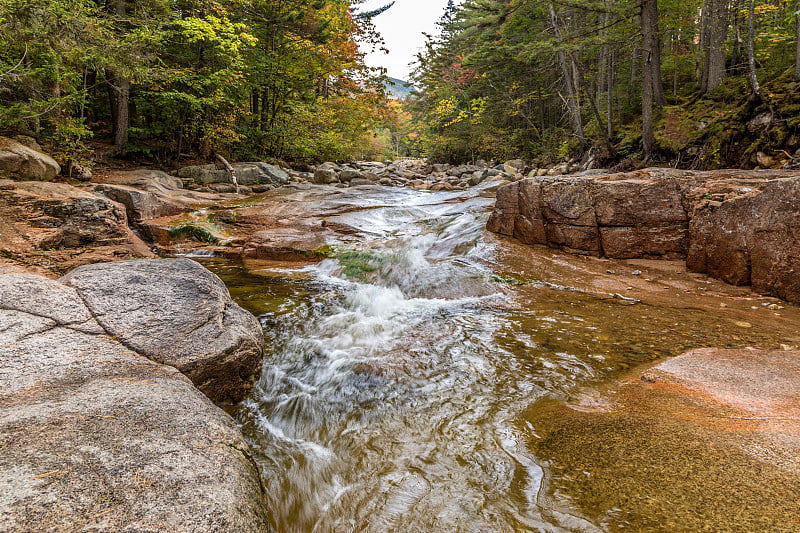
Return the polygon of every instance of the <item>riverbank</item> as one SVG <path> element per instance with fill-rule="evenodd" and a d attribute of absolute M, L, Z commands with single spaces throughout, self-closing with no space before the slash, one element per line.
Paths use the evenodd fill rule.
<path fill-rule="evenodd" d="M 191 457 L 205 450 L 197 440 L 183 442 L 181 435 L 201 435 L 184 417 L 227 428 L 203 441 L 237 451 L 214 463 L 234 488 L 217 525 L 237 523 L 240 530 L 263 530 L 265 517 L 282 532 L 358 521 L 365 529 L 479 527 L 502 531 L 537 524 L 587 530 L 641 520 L 649 508 L 631 504 L 618 516 L 612 509 L 633 496 L 621 485 L 587 485 L 575 480 L 570 467 L 585 463 L 593 481 L 609 474 L 589 461 L 605 444 L 593 441 L 578 450 L 559 444 L 558 434 L 588 435 L 598 427 L 625 427 L 649 457 L 655 449 L 681 457 L 687 440 L 665 438 L 665 431 L 630 432 L 638 425 L 653 427 L 623 390 L 655 407 L 667 387 L 674 406 L 652 415 L 662 425 L 694 436 L 719 416 L 719 396 L 748 395 L 759 409 L 779 388 L 753 389 L 749 379 L 716 380 L 715 368 L 749 376 L 748 367 L 731 365 L 731 352 L 697 348 L 729 348 L 783 383 L 800 383 L 795 364 L 775 364 L 798 356 L 800 308 L 689 270 L 681 259 L 595 257 L 523 242 L 484 230 L 498 187 L 525 187 L 522 173 L 501 173 L 448 188 L 370 185 L 322 185 L 288 180 L 261 193 L 214 192 L 153 170 L 111 174 L 85 185 L 0 181 L 0 200 L 6 199 L 0 234 L 10 235 L 0 269 L 38 271 L 54 279 L 85 261 L 99 271 L 119 265 L 121 282 L 99 282 L 79 269 L 57 283 L 25 274 L 43 294 L 49 283 L 100 294 L 85 301 L 98 325 L 84 341 L 111 343 L 86 363 L 103 371 L 54 376 L 52 385 L 68 399 L 100 379 L 124 383 L 143 417 L 127 419 L 116 403 L 100 412 L 88 401 L 79 409 L 31 386 L 12 391 L 3 408 L 25 423 L 7 434 L 40 422 L 45 434 L 59 419 L 87 418 L 64 434 L 64 443 L 80 443 L 100 432 L 126 443 L 126 434 L 105 428 L 108 413 L 132 432 L 172 422 L 150 395 L 162 383 L 148 374 L 105 373 L 105 360 L 129 359 L 179 380 L 186 432 L 165 437 L 164 446 L 189 446 L 187 462 L 171 481 L 177 500 L 200 469 Z M 182 320 L 189 336 L 224 319 L 197 315 L 209 305 L 186 303 L 148 314 L 146 304 L 175 292 L 154 283 L 169 260 L 154 260 L 152 270 L 138 274 L 128 263 L 105 262 L 138 253 L 143 257 L 183 254 L 194 257 L 223 278 L 237 303 L 260 318 L 270 355 L 257 382 L 252 355 L 244 357 L 250 370 L 203 371 L 190 357 L 214 345 L 202 337 L 171 364 L 162 357 L 181 335 L 162 327 L 167 346 L 152 347 L 152 334 L 136 335 L 137 327 L 152 333 L 154 316 Z M 787 420 L 775 427 L 753 422 L 693 444 L 708 461 L 724 462 L 728 473 L 757 466 L 766 478 L 796 485 L 798 473 L 785 468 L 797 462 L 797 421 Z M 73 496 L 51 491 L 68 483 L 72 472 L 55 459 L 82 465 L 83 452 L 41 437 L 41 454 L 30 440 L 20 449 L 29 456 L 46 457 L 47 471 L 26 471 L 6 481 L 15 500 L 4 508 L 13 520 L 39 520 L 34 509 L 45 495 L 63 503 Z M 3 358 L 12 370 L 20 354 L 37 361 L 50 324 L 20 330 L 14 321 Z M 692 490 L 700 521 L 681 510 L 677 527 L 708 524 L 710 508 L 733 512 L 723 495 Z M 83 523 L 142 515 L 135 502 L 115 507 L 98 498 L 78 514 Z M 147 479 L 143 491 L 163 488 L 156 458 L 136 454 L 123 469 L 131 479 Z M 661 498 L 662 484 L 641 484 L 648 471 L 641 462 L 615 470 L 649 499 Z M 677 356 L 692 373 L 692 384 L 647 369 Z M 20 313 L 5 303 L 42 307 L 30 294 L 3 296 L 4 314 Z M 21 410 L 32 405 L 52 405 L 53 417 L 30 422 Z M 222 284 L 212 283 L 217 308 L 227 317 L 232 305 Z M 755 482 L 781 515 L 793 502 Z M 246 400 L 226 407 L 237 423 L 204 399 L 198 388 L 218 401 Z M 764 412 L 737 405 L 736 417 L 764 417 Z M 175 515 L 190 522 L 202 512 L 189 505 Z M 488 171 L 466 169 L 460 177 L 432 168 L 450 181 Z M 757 508 L 747 507 L 748 523 L 765 524 Z M 211 336 L 216 340 L 241 327 L 229 324 Z M 80 356 L 62 341 L 64 361 Z M 609 492 L 592 501 L 584 496 L 599 487 Z M 551 424 L 550 412 L 558 412 L 562 427 Z M 124 309 L 127 322 L 107 318 Z M 768 416 L 796 407 L 776 405 Z M 688 481 L 709 488 L 702 475 Z M 729 475 L 728 486 L 748 487 Z M 140 492 L 142 501 L 166 499 Z M 658 509 L 668 520 L 673 506 Z M 777 438 L 788 445 L 770 451 Z M 204 502 L 209 496 L 199 493 L 191 501 Z M 687 417 L 686 405 L 701 405 Z M 113 303 L 124 294 L 130 305 Z M 21 284 L 6 273 L 11 288 Z M 227 362 L 226 347 L 215 351 Z M 49 375 L 41 368 L 25 375 Z M 23 455 L 8 460 L 25 465 Z M 259 329 L 252 316 L 243 322 Z"/>

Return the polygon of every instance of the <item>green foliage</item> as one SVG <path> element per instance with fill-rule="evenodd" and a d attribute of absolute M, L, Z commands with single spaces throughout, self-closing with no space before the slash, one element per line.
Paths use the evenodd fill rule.
<path fill-rule="evenodd" d="M 582 2 L 467 0 L 457 7 L 451 3 L 440 21 L 441 34 L 430 37 L 418 60 L 413 80 L 420 94 L 407 105 L 420 132 L 424 151 L 431 160 L 455 162 L 485 158 L 527 157 L 545 163 L 569 159 L 595 146 L 608 155 L 607 165 L 626 157 L 637 157 L 642 148 L 641 105 L 642 41 L 637 16 L 642 3 L 632 0 L 589 0 Z M 728 122 L 706 117 L 695 121 L 709 125 L 716 138 L 686 130 L 681 120 L 661 121 L 661 131 L 656 133 L 661 157 L 671 157 L 701 136 L 704 140 L 700 149 L 709 151 L 703 165 L 730 164 L 734 137 L 742 137 L 743 122 L 750 120 L 737 111 L 749 92 L 746 75 L 746 3 L 728 5 L 727 82 L 705 95 L 706 109 L 733 109 Z M 675 104 L 697 101 L 703 57 L 702 1 L 659 0 L 660 65 L 666 103 Z M 756 5 L 756 49 L 762 81 L 785 75 L 794 58 L 796 0 L 758 1 Z M 586 146 L 581 146 L 568 111 L 569 81 L 575 89 Z M 781 138 L 790 143 L 794 129 L 780 127 L 759 143 L 774 146 Z M 788 125 L 797 117 L 786 107 L 783 115 Z M 556 33 L 552 10 L 560 30 Z"/>
<path fill-rule="evenodd" d="M 344 268 L 343 273 L 346 277 L 360 279 L 367 279 L 373 274 L 380 271 L 386 263 L 386 259 L 377 255 L 365 252 L 346 252 L 336 257 L 338 261 Z"/>
<path fill-rule="evenodd" d="M 114 128 L 121 127 L 115 110 L 116 92 L 123 82 L 130 83 L 129 153 L 166 158 L 189 152 L 207 156 L 212 152 L 315 161 L 322 159 L 347 159 L 370 143 L 369 134 L 386 113 L 383 104 L 383 78 L 364 65 L 355 39 L 378 41 L 368 16 L 354 17 L 355 1 L 257 0 L 212 0 L 201 2 L 154 0 L 111 0 L 101 3 L 91 0 L 0 0 L 0 130 L 31 134 L 50 145 L 65 159 L 86 148 L 82 143 L 90 137 L 110 139 Z"/>
<path fill-rule="evenodd" d="M 220 242 L 218 237 L 213 234 L 210 230 L 202 225 L 191 223 L 181 224 L 171 226 L 169 230 L 170 237 L 175 240 L 191 240 L 209 243 L 212 244 L 217 244 Z"/>

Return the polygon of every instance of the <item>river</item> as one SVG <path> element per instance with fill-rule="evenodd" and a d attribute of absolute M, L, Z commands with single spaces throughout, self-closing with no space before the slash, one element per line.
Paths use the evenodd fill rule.
<path fill-rule="evenodd" d="M 741 320 L 722 320 L 703 306 L 650 305 L 616 292 L 591 289 L 579 277 L 562 278 L 529 266 L 523 246 L 501 242 L 483 231 L 493 200 L 480 194 L 442 193 L 374 187 L 359 205 L 328 217 L 328 221 L 356 228 L 360 238 L 331 252 L 331 257 L 313 265 L 282 264 L 246 265 L 214 257 L 200 261 L 223 278 L 237 302 L 260 317 L 270 351 L 255 392 L 232 410 L 261 466 L 274 526 L 280 532 L 417 531 L 477 532 L 659 530 L 659 511 L 678 518 L 678 527 L 661 530 L 695 530 L 708 526 L 708 519 L 677 506 L 655 511 L 629 498 L 629 509 L 617 507 L 625 483 L 594 507 L 582 505 L 581 493 L 594 488 L 571 478 L 576 474 L 552 467 L 565 458 L 536 445 L 539 426 L 531 406 L 567 400 L 646 364 L 699 346 L 771 346 L 790 341 L 790 328 L 743 327 Z M 664 275 L 663 290 L 681 293 L 680 276 Z M 566 254 L 543 252 L 551 266 L 572 261 Z M 724 507 L 725 497 L 711 495 L 703 505 Z M 608 262 L 598 268 L 634 270 L 629 264 Z M 578 450 L 588 456 L 617 451 Z M 698 470 L 695 484 L 708 474 Z"/>

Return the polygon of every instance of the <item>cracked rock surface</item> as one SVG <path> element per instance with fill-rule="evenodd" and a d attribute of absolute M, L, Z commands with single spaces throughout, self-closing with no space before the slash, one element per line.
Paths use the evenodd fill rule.
<path fill-rule="evenodd" d="M 0 531 L 270 531 L 258 470 L 234 421 L 193 385 L 191 380 L 205 375 L 203 383 L 214 382 L 202 370 L 205 364 L 225 369 L 243 348 L 245 359 L 261 355 L 261 334 L 256 319 L 233 304 L 218 278 L 188 259 L 117 263 L 110 269 L 101 264 L 70 276 L 63 283 L 25 273 L 0 274 L 0 448 Z M 127 287 L 114 303 L 112 296 L 114 281 Z M 230 389 L 220 386 L 220 398 L 229 398 Z M 189 378 L 180 371 L 187 366 L 196 372 Z M 192 357 L 193 348 L 206 347 L 198 357 Z M 137 288 L 143 291 L 138 301 L 133 296 Z"/>
<path fill-rule="evenodd" d="M 73 289 L 105 331 L 126 346 L 149 359 L 175 367 L 188 377 L 204 393 L 215 402 L 234 402 L 240 400 L 254 384 L 260 370 L 264 351 L 261 328 L 256 318 L 233 302 L 223 281 L 197 263 L 188 259 L 163 259 L 92 264 L 77 268 L 58 281 Z"/>

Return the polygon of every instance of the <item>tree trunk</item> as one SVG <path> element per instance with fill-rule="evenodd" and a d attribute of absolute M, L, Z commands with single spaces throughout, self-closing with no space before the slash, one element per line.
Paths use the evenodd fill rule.
<path fill-rule="evenodd" d="M 606 104 L 607 124 L 607 137 L 612 140 L 614 136 L 613 119 L 613 104 L 614 84 L 615 76 L 614 78 L 615 56 L 614 51 L 610 51 L 608 58 L 607 79 L 607 100 Z"/>
<path fill-rule="evenodd" d="M 561 68 L 567 92 L 567 97 L 566 102 L 574 134 L 579 139 L 581 150 L 585 145 L 585 140 L 577 97 L 577 92 L 573 83 L 573 73 L 569 67 L 565 51 L 559 49 L 557 53 L 558 58 Z M 552 5 L 549 5 L 551 21 L 553 25 L 555 36 L 557 40 L 561 41 L 561 35 L 557 17 L 554 9 Z"/>
<path fill-rule="evenodd" d="M 115 156 L 124 155 L 125 151 L 125 147 L 128 141 L 130 89 L 131 89 L 131 81 L 123 76 L 119 76 L 111 69 L 106 69 L 106 80 L 108 84 L 109 100 L 112 118 L 113 146 L 106 154 L 110 156 Z"/>
<path fill-rule="evenodd" d="M 659 13 L 657 0 L 643 4 L 643 10 L 646 6 L 651 12 L 649 15 L 650 20 L 653 21 L 653 32 L 650 39 L 651 43 L 649 48 L 652 58 L 650 62 L 651 71 L 651 79 L 653 86 L 654 103 L 658 106 L 664 106 L 666 103 L 661 72 L 661 42 L 658 24 Z"/>
<path fill-rule="evenodd" d="M 109 84 L 109 99 L 111 108 L 114 142 L 113 146 L 106 154 L 110 156 L 124 155 L 128 137 L 128 131 L 130 119 L 129 106 L 130 100 L 131 80 L 117 73 L 111 68 L 106 68 L 106 79 Z M 126 17 L 126 7 L 125 0 L 109 0 L 106 7 L 119 17 Z"/>
<path fill-rule="evenodd" d="M 639 61 L 639 50 L 638 46 L 634 45 L 632 52 L 630 75 L 630 79 L 627 102 L 630 108 L 634 103 L 635 88 L 638 84 L 638 78 L 637 69 Z M 641 26 L 640 16 L 636 22 Z"/>
<path fill-rule="evenodd" d="M 703 44 L 704 56 L 704 65 L 702 85 L 702 92 L 712 90 L 721 85 L 725 77 L 725 48 L 728 25 L 727 0 L 706 0 L 708 12 L 704 17 L 706 24 L 704 32 L 705 40 Z"/>
<path fill-rule="evenodd" d="M 796 8 L 797 8 L 796 21 L 796 48 L 795 71 L 794 78 L 796 81 L 800 81 L 800 0 L 798 0 Z"/>
<path fill-rule="evenodd" d="M 748 13 L 747 45 L 748 65 L 748 73 L 751 90 L 754 95 L 759 98 L 761 97 L 759 84 L 756 69 L 756 63 L 754 45 L 755 18 L 754 7 L 754 0 L 749 0 Z"/>
<path fill-rule="evenodd" d="M 643 0 L 641 19 L 642 41 L 642 107 L 643 135 L 642 139 L 644 160 L 648 161 L 652 154 L 654 146 L 653 115 L 654 87 L 654 74 L 655 70 L 652 64 L 656 58 L 651 48 L 655 41 L 653 36 L 657 31 L 657 19 L 652 18 L 657 11 L 652 5 L 658 0 Z"/>
<path fill-rule="evenodd" d="M 263 132 L 267 131 L 269 124 L 269 89 L 265 87 L 262 92 L 261 104 L 260 117 L 260 130 Z"/>

